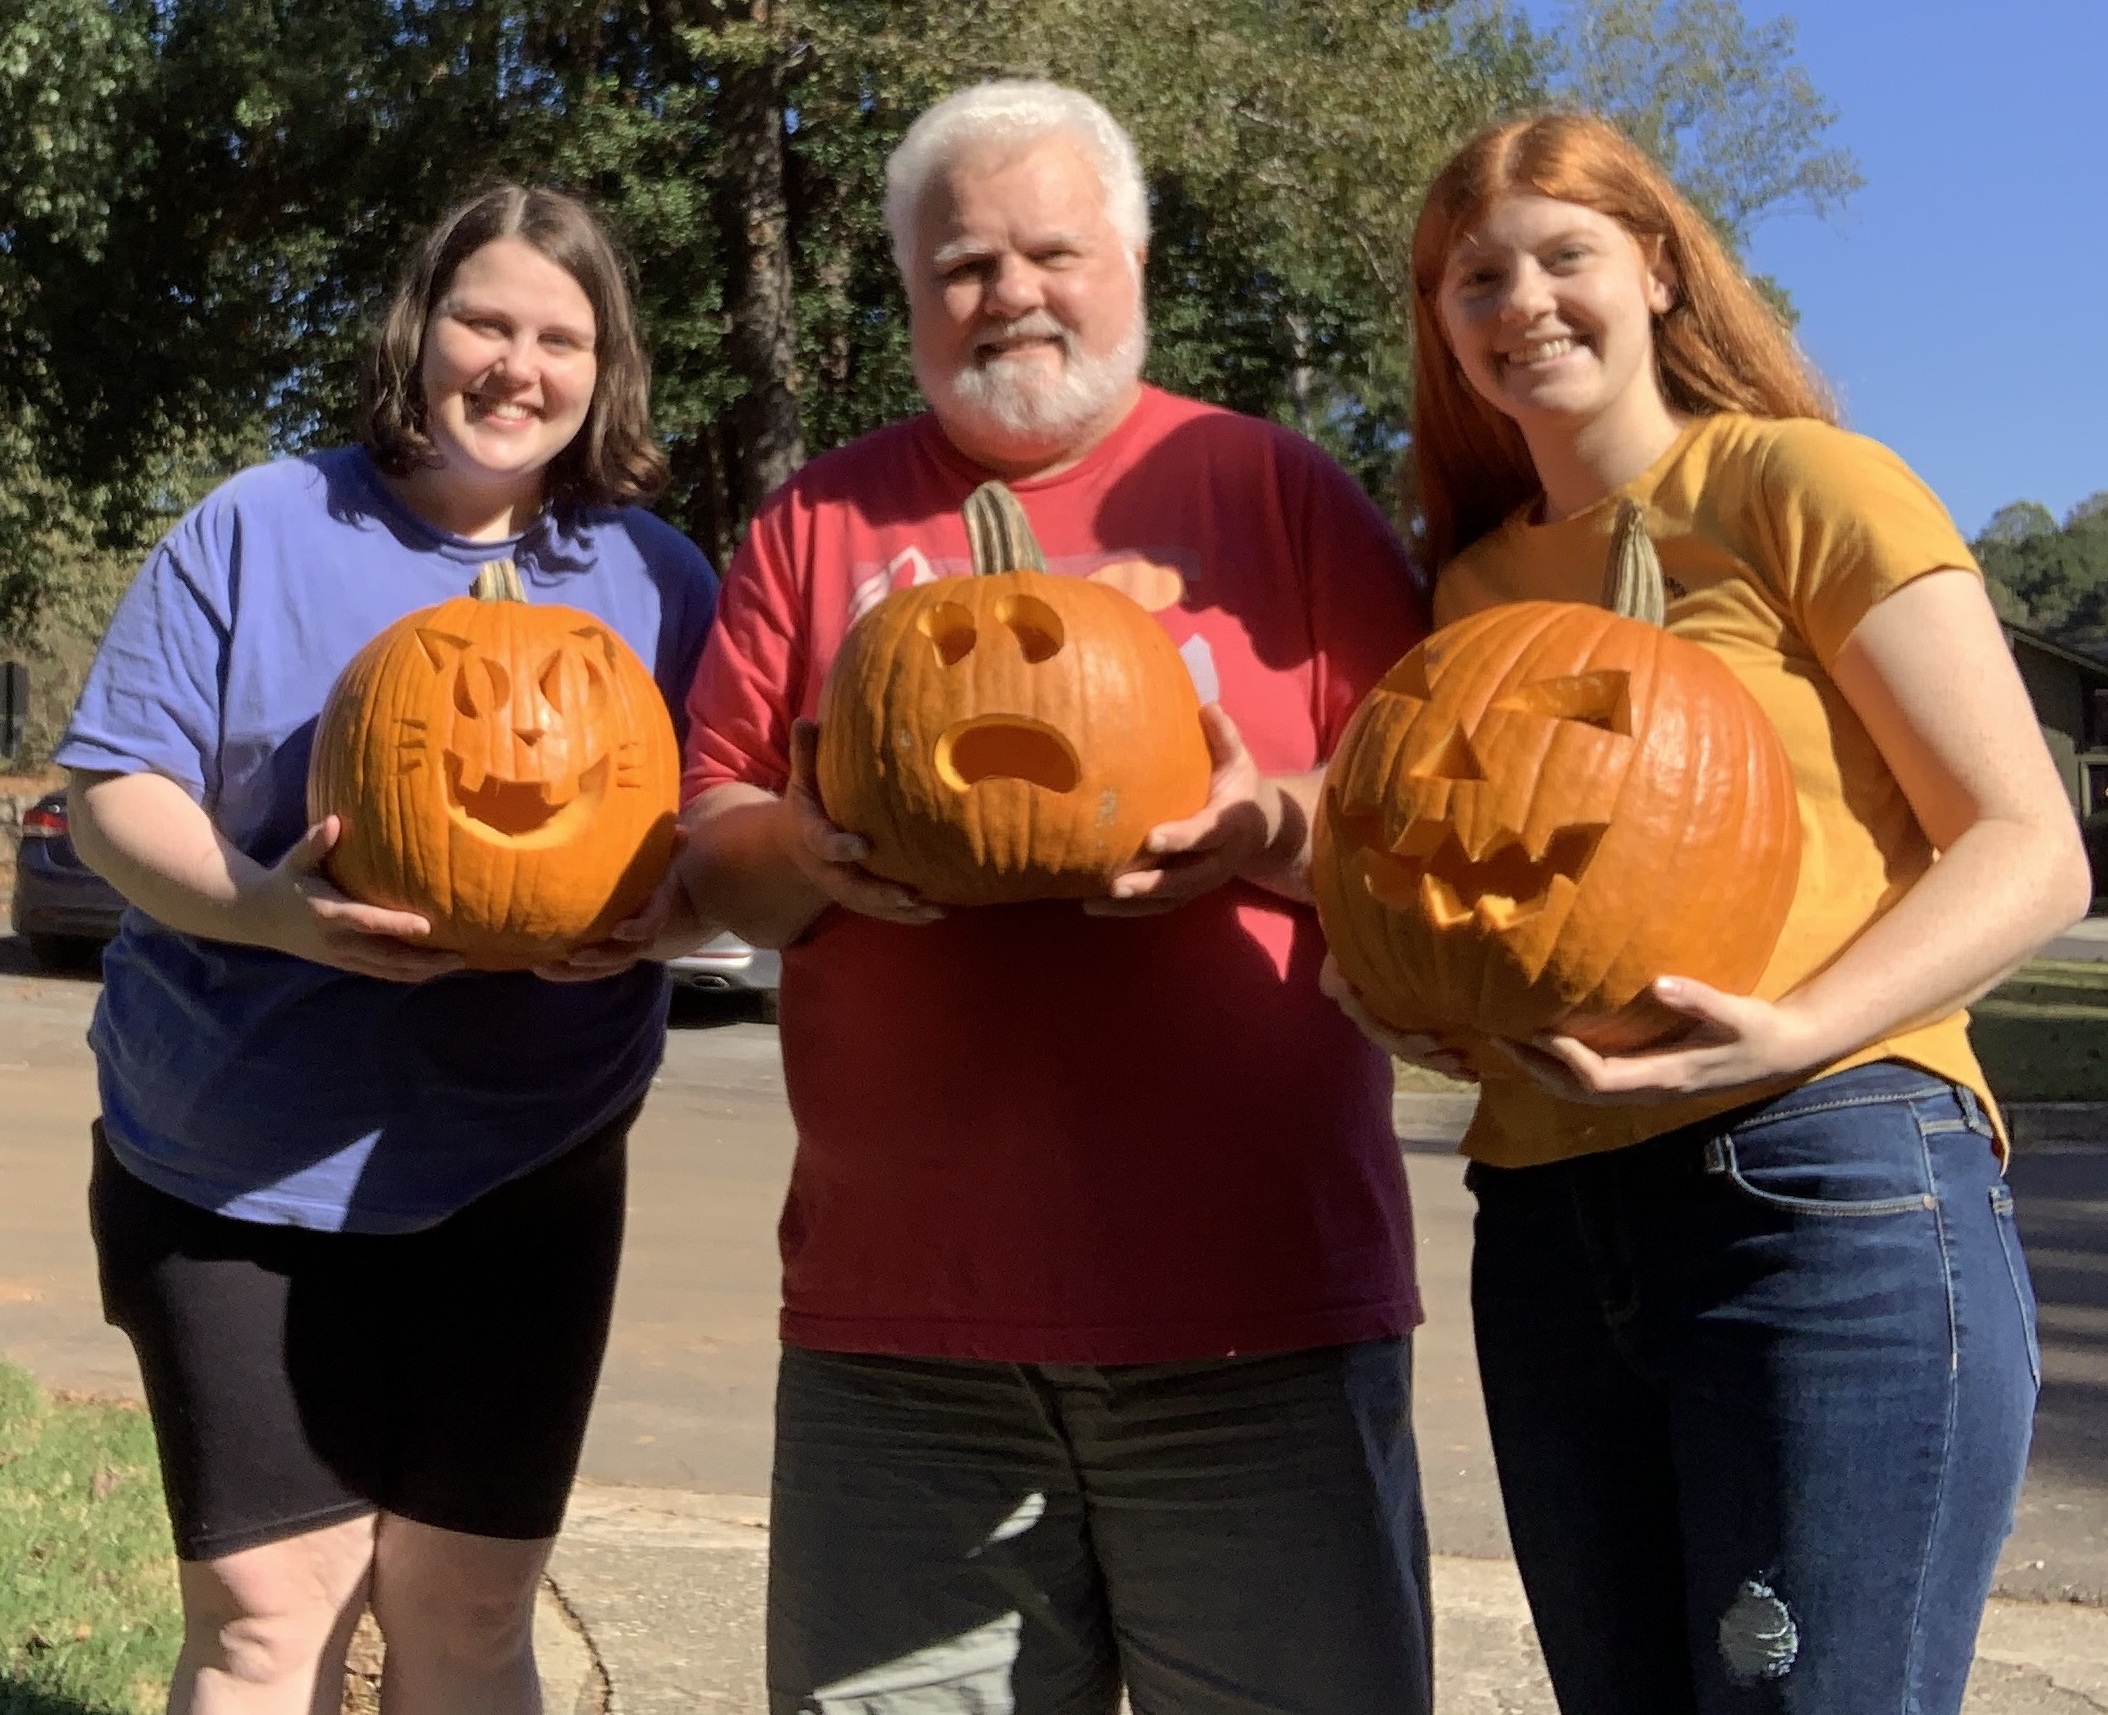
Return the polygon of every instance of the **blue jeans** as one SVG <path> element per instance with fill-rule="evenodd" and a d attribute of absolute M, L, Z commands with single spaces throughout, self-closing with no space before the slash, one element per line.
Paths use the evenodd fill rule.
<path fill-rule="evenodd" d="M 1124 1680 L 1136 1715 L 1429 1715 L 1427 1552 L 1410 1418 L 1410 1342 L 1394 1339 L 1300 1352 L 1205 1362 L 1097 1367 L 844 1355 L 786 1347 L 779 1376 L 769 1582 L 768 1674 L 771 1715 L 1112 1715 Z"/>
<path fill-rule="evenodd" d="M 1741 1715 L 1939 1715 L 1960 1710 L 1980 1615 L 2021 1484 L 2039 1375 L 2033 1300 L 1987 1118 L 1973 1095 L 1902 1063 L 1883 1062 L 1828 1077 L 1747 1109 L 1616 1152 L 1514 1171 L 1474 1164 L 1466 1178 L 1478 1199 L 1472 1293 L 1481 1370 L 1509 1529 L 1563 1715 Z"/>

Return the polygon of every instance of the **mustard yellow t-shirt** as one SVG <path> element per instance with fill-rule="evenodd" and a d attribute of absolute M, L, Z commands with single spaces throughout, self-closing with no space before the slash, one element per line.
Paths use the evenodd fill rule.
<path fill-rule="evenodd" d="M 1545 599 L 1598 603 L 1619 501 L 1638 503 L 1668 581 L 1668 629 L 1720 654 L 1771 717 L 1793 763 L 1803 836 L 1799 883 L 1786 927 L 1756 993 L 1777 999 L 1830 962 L 1919 879 L 1936 855 L 1877 749 L 1828 672 L 1858 622 L 1875 604 L 1918 576 L 1944 568 L 1978 569 L 1942 504 L 1890 450 L 1816 420 L 1770 420 L 1725 413 L 1693 422 L 1650 470 L 1592 508 L 1552 525 L 1533 525 L 1518 516 L 1440 570 L 1433 604 L 1438 625 L 1506 600 Z M 1560 1100 L 1520 1072 L 1489 1075 L 1464 1151 L 1495 1166 L 1524 1166 L 1620 1147 L 1741 1104 L 1749 1092 L 1664 1105 L 1601 1108 Z M 1991 1098 L 1959 1011 L 1934 1023 L 1899 1032 L 1838 1061 L 1824 1072 L 1890 1057 L 1910 1062 Z"/>

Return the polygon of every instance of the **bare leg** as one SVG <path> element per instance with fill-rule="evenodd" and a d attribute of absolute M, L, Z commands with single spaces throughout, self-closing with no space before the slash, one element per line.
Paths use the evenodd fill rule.
<path fill-rule="evenodd" d="M 554 1540 L 514 1541 L 453 1532 L 384 1513 L 375 1550 L 372 1606 L 386 1646 L 380 1704 L 385 1715 L 542 1715 L 532 1644 L 532 1622 L 536 1591 Z"/>
<path fill-rule="evenodd" d="M 169 1692 L 168 1715 L 335 1715 L 341 1704 L 345 1654 L 365 1601 L 375 1536 L 375 1520 L 367 1516 L 212 1560 L 180 1562 L 179 1579 L 184 1611 L 184 1639 Z"/>

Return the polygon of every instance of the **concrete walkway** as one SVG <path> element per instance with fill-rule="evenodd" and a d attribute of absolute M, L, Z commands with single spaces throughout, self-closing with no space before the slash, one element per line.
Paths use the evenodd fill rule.
<path fill-rule="evenodd" d="M 775 1354 L 775 1222 L 792 1145 L 773 1030 L 688 1008 L 635 1139 L 630 1240 L 615 1330 L 583 1466 L 536 1629 L 551 1715 L 765 1712 L 761 1675 L 769 1404 Z M 2108 1459 L 2108 1136 L 2028 1147 L 2015 1163 L 2014 1186 L 2040 1297 L 2046 1382 L 2027 1492 L 1981 1640 L 1969 1715 L 2080 1715 L 2108 1707 Z M 1396 1114 L 1413 1184 L 1429 1321 L 1416 1346 L 1416 1414 L 1435 1550 L 1441 1710 L 1447 1715 L 1550 1715 L 1552 1707 L 1507 1549 L 1474 1378 L 1465 1283 L 1471 1209 L 1452 1144 L 1469 1113 L 1468 1097 L 1402 1098 Z M 8 939 L 0 935 L 0 1352 L 57 1386 L 136 1396 L 137 1381 L 125 1342 L 100 1322 L 81 1207 L 94 1079 L 81 1039 L 95 986 L 33 977 Z"/>
<path fill-rule="evenodd" d="M 2089 916 L 2055 939 L 2042 949 L 2040 956 L 2053 959 L 2074 960 L 2108 960 L 2108 916 Z"/>

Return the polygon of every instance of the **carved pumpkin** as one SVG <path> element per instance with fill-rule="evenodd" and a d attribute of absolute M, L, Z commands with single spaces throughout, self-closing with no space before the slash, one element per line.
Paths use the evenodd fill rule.
<path fill-rule="evenodd" d="M 972 905 L 1097 895 L 1136 856 L 1150 827 L 1195 813 L 1206 800 L 1212 767 L 1191 676 L 1165 631 L 1139 604 L 1109 583 L 1050 576 L 1019 501 L 998 482 L 971 496 L 965 508 L 975 574 L 896 591 L 854 625 L 836 657 L 821 698 L 818 787 L 830 819 L 871 843 L 865 867 L 939 902 Z"/>
<path fill-rule="evenodd" d="M 1612 574 L 1616 612 L 1565 602 L 1504 603 L 1437 631 L 1396 666 L 1362 704 L 1328 769 L 1315 834 L 1313 885 L 1333 955 L 1374 1016 L 1402 1031 L 1523 1040 L 1555 1028 L 1611 1053 L 1647 1045 L 1677 1021 L 1646 992 L 1655 976 L 1674 973 L 1742 994 L 1758 982 L 1785 921 L 1799 873 L 1800 827 L 1790 763 L 1764 711 L 1715 654 L 1663 631 L 1660 566 L 1632 508 L 1621 513 Z"/>
<path fill-rule="evenodd" d="M 339 815 L 343 830 L 327 861 L 332 882 L 356 900 L 419 912 L 432 922 L 431 945 L 461 952 L 474 969 L 522 969 L 596 940 L 643 906 L 671 859 L 680 757 L 657 683 L 626 644 L 597 617 L 565 606 L 527 604 L 510 561 L 487 565 L 472 594 L 408 615 L 368 642 L 339 675 L 319 718 L 308 780 L 309 819 Z"/>

